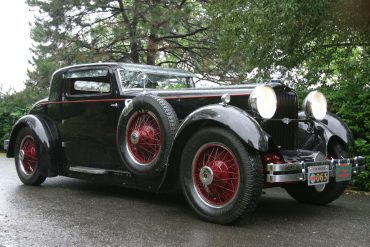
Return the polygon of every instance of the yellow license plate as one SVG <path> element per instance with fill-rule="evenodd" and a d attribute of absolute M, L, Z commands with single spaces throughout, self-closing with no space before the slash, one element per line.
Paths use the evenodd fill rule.
<path fill-rule="evenodd" d="M 320 166 L 314 166 L 308 167 L 308 174 L 307 181 L 309 186 L 317 185 L 321 184 L 325 184 L 329 182 L 329 166 L 327 165 L 324 165 Z"/>

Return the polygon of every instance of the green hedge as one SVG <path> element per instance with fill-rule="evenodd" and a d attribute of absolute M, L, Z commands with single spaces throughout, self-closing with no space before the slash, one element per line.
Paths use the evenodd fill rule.
<path fill-rule="evenodd" d="M 1 149 L 2 151 L 3 147 L 4 140 L 8 139 L 12 129 L 12 127 L 17 120 L 27 112 L 27 108 L 19 108 L 19 107 L 11 111 L 0 112 L 0 139 Z"/>
<path fill-rule="evenodd" d="M 8 139 L 11 133 L 12 127 L 17 120 L 22 116 L 26 114 L 31 107 L 33 103 L 45 97 L 46 93 L 46 90 L 42 90 L 35 88 L 31 87 L 27 87 L 26 89 L 20 92 L 16 93 L 8 93 L 1 95 L 0 102 L 0 150 L 3 150 L 3 146 L 4 140 Z"/>

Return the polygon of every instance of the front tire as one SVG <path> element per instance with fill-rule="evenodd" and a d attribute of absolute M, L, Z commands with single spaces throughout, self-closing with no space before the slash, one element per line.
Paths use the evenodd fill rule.
<path fill-rule="evenodd" d="M 38 155 L 37 150 L 38 142 L 30 128 L 26 127 L 21 129 L 17 137 L 15 145 L 15 164 L 18 176 L 23 183 L 27 185 L 31 185 L 36 186 L 42 184 L 45 180 L 47 178 L 40 174 L 38 159 Z"/>
<path fill-rule="evenodd" d="M 289 195 L 293 198 L 299 202 L 303 203 L 321 205 L 325 205 L 330 203 L 334 201 L 340 197 L 344 192 L 349 182 L 336 182 L 334 177 L 330 177 L 329 181 L 322 190 L 315 189 L 315 186 L 308 186 L 307 183 L 302 183 L 291 185 L 286 186 L 285 188 Z M 334 143 L 331 149 L 331 154 L 333 158 L 344 158 L 348 157 L 348 153 L 345 148 L 338 143 Z"/>
<path fill-rule="evenodd" d="M 238 137 L 232 132 L 222 128 L 216 127 L 212 127 L 201 130 L 193 135 L 187 143 L 183 151 L 180 171 L 182 188 L 185 196 L 189 204 L 202 219 L 213 222 L 223 224 L 229 224 L 236 220 L 243 214 L 251 214 L 255 209 L 263 187 L 263 171 L 262 166 L 258 152 L 251 149 L 246 148 Z"/>

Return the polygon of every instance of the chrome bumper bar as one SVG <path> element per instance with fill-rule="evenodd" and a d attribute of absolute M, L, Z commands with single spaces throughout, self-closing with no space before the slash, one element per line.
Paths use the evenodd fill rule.
<path fill-rule="evenodd" d="M 336 177 L 336 169 L 339 169 L 342 165 L 346 166 L 351 165 L 351 174 L 356 174 L 364 170 L 365 170 L 365 157 L 357 156 L 357 157 L 345 159 L 334 159 L 326 161 L 312 162 L 286 163 L 288 164 L 277 164 L 269 163 L 266 168 L 267 172 L 266 177 L 266 182 L 271 183 L 281 183 L 292 182 L 307 181 L 308 167 L 328 165 L 329 167 L 329 177 Z M 347 179 L 350 180 L 351 178 Z"/>

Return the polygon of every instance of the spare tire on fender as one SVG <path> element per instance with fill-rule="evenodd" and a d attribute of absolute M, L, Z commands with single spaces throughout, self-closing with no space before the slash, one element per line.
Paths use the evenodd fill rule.
<path fill-rule="evenodd" d="M 152 176 L 158 175 L 163 169 L 167 163 L 168 158 L 173 140 L 178 126 L 178 120 L 175 112 L 169 103 L 165 100 L 157 96 L 149 94 L 142 94 L 132 99 L 126 106 L 121 113 L 117 127 L 117 141 L 120 157 L 128 169 L 135 174 L 139 175 Z"/>

